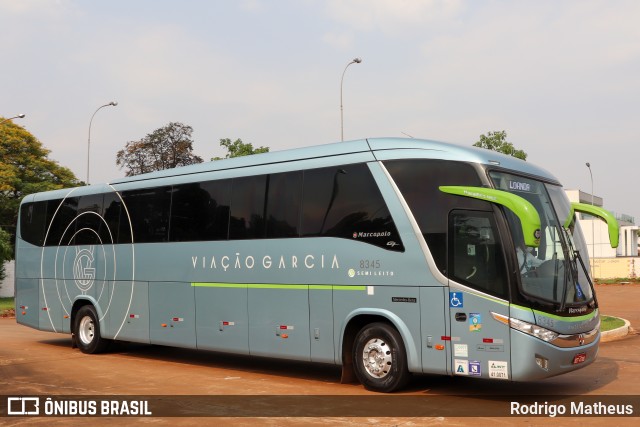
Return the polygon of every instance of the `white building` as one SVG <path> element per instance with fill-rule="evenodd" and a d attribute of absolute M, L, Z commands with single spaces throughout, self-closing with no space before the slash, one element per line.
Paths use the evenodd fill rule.
<path fill-rule="evenodd" d="M 4 265 L 5 269 L 5 277 L 4 281 L 0 281 L 0 298 L 9 297 L 14 297 L 14 281 L 15 261 L 7 261 Z"/>
<path fill-rule="evenodd" d="M 587 245 L 590 259 L 597 258 L 636 257 L 639 255 L 638 250 L 638 231 L 639 227 L 635 225 L 635 219 L 629 215 L 613 213 L 617 219 L 620 226 L 619 243 L 618 248 L 611 248 L 608 235 L 608 229 L 607 224 L 603 221 L 587 214 L 577 213 L 578 220 L 581 226 Z M 603 198 L 578 190 L 565 190 L 568 197 L 571 202 L 576 202 L 595 205 L 603 208 Z"/>

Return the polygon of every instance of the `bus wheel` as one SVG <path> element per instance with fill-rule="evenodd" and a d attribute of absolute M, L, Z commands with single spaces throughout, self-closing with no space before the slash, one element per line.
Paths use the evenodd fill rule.
<path fill-rule="evenodd" d="M 409 373 L 407 368 L 406 353 L 401 337 L 395 328 L 385 323 L 373 323 L 363 327 L 357 335 L 354 344 L 353 356 L 356 376 L 361 383 L 369 390 L 381 392 L 392 392 L 404 386 L 409 378 Z"/>
<path fill-rule="evenodd" d="M 83 353 L 92 354 L 100 353 L 106 350 L 111 340 L 107 340 L 101 337 L 100 332 L 100 327 L 97 314 L 95 308 L 91 305 L 85 305 L 79 309 L 76 315 L 76 320 L 74 330 L 77 345 Z"/>

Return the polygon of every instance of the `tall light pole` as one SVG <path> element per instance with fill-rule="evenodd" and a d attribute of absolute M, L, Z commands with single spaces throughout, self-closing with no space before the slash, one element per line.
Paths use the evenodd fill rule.
<path fill-rule="evenodd" d="M 2 124 L 8 121 L 10 121 L 17 118 L 24 118 L 25 116 L 25 114 L 18 114 L 18 115 L 5 119 L 0 122 L 0 124 Z"/>
<path fill-rule="evenodd" d="M 342 74 L 340 89 L 340 97 L 341 129 L 341 141 L 344 141 L 343 130 L 343 84 L 344 76 L 348 67 L 352 64 L 357 63 L 361 63 L 363 59 L 359 58 L 354 58 L 352 61 L 347 64 Z"/>
<path fill-rule="evenodd" d="M 93 114 L 90 121 L 88 135 L 88 139 L 87 162 L 87 178 L 86 182 L 88 186 L 89 183 L 90 171 L 90 145 L 91 127 L 93 119 L 97 112 L 101 109 L 108 106 L 117 106 L 117 102 L 113 101 L 111 102 L 103 105 L 97 108 Z"/>
<path fill-rule="evenodd" d="M 595 258 L 595 233 L 594 229 L 595 217 L 592 217 L 591 221 L 592 227 L 592 259 L 590 259 L 592 279 L 594 275 L 593 259 Z M 591 181 L 591 205 L 594 206 L 594 194 L 593 177 L 590 163 L 587 161 L 586 165 L 589 170 Z"/>

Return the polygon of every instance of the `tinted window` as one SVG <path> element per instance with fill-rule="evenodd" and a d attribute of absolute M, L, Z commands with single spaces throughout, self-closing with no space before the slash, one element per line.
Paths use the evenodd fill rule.
<path fill-rule="evenodd" d="M 123 192 L 122 196 L 128 210 L 133 228 L 134 238 L 134 243 L 141 243 L 164 242 L 168 240 L 171 187 L 160 187 L 147 189 L 128 191 Z M 120 224 L 120 227 L 126 226 L 126 221 L 123 221 L 125 213 L 122 208 Z"/>
<path fill-rule="evenodd" d="M 446 237 L 449 212 L 456 208 L 474 209 L 483 210 L 491 209 L 489 203 L 473 199 L 447 194 L 440 191 L 438 186 L 452 185 L 480 186 L 481 182 L 477 173 L 471 165 L 465 163 L 439 160 L 414 159 L 412 160 L 395 160 L 385 162 L 385 166 L 391 175 L 410 208 L 426 241 L 440 271 L 446 274 Z"/>
<path fill-rule="evenodd" d="M 48 246 L 63 246 L 71 244 L 75 233 L 75 219 L 77 215 L 78 198 L 68 198 L 63 201 L 59 200 L 52 200 L 48 202 L 47 211 L 47 222 L 50 226 L 45 244 Z"/>
<path fill-rule="evenodd" d="M 128 219 L 125 211 L 122 207 L 122 202 L 119 196 L 115 193 L 108 193 L 104 195 L 103 207 L 104 205 L 104 218 L 111 234 L 109 238 L 113 238 L 114 243 L 131 243 L 131 232 Z"/>
<path fill-rule="evenodd" d="M 76 233 L 72 243 L 79 245 L 109 244 L 111 241 L 101 219 L 102 214 L 103 194 L 96 194 L 98 195 L 83 196 L 79 198 L 77 212 L 78 216 L 76 222 Z"/>
<path fill-rule="evenodd" d="M 403 251 L 403 246 L 386 204 L 366 164 L 358 164 L 338 167 L 236 178 L 232 179 L 126 191 L 121 193 L 122 201 L 117 192 L 66 199 L 58 211 L 59 201 L 44 202 L 40 215 L 50 220 L 54 211 L 58 210 L 46 244 L 89 244 L 130 243 L 133 229 L 133 243 L 144 243 L 174 241 L 202 241 L 211 240 L 307 237 L 324 236 L 354 239 L 392 250 Z M 26 235 L 34 221 L 38 222 L 36 208 L 25 207 L 23 214 Z M 36 231 L 31 238 L 37 240 Z M 41 220 L 39 226 L 45 229 Z"/>
<path fill-rule="evenodd" d="M 449 267 L 450 277 L 459 282 L 491 294 L 507 298 L 506 273 L 504 258 L 492 212 L 454 211 L 451 216 Z"/>
<path fill-rule="evenodd" d="M 47 202 L 42 202 L 26 203 L 22 205 L 20 213 L 20 235 L 23 240 L 29 243 L 40 246 L 43 246 L 46 222 Z"/>
<path fill-rule="evenodd" d="M 384 200 L 366 164 L 355 164 L 345 166 L 317 169 L 304 172 L 304 197 L 302 213 L 302 236 L 327 236 L 354 239 L 394 250 L 403 250 L 400 238 Z"/>
<path fill-rule="evenodd" d="M 221 240 L 227 239 L 229 218 L 229 209 L 231 189 L 231 180 L 222 180 L 200 183 L 187 184 L 173 187 L 170 237 L 171 241 L 188 241 Z"/>
<path fill-rule="evenodd" d="M 253 176 L 233 179 L 229 232 L 229 239 L 250 239 L 263 238 L 265 230 L 264 223 L 265 208 L 266 176 Z"/>
<path fill-rule="evenodd" d="M 300 210 L 302 197 L 302 172 L 291 172 L 289 173 L 273 174 L 268 176 L 268 189 L 266 221 L 266 238 L 275 238 L 298 237 L 299 233 Z"/>

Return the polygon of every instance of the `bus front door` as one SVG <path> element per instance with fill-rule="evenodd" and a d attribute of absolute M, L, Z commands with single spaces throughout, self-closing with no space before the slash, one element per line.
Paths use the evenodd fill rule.
<path fill-rule="evenodd" d="M 448 258 L 449 292 L 448 299 L 450 322 L 450 345 L 448 349 L 451 362 L 451 374 L 484 378 L 510 379 L 510 360 L 509 327 L 493 318 L 492 313 L 509 315 L 507 279 L 504 257 L 493 212 L 456 210 L 451 212 L 449 219 L 448 248 Z"/>

